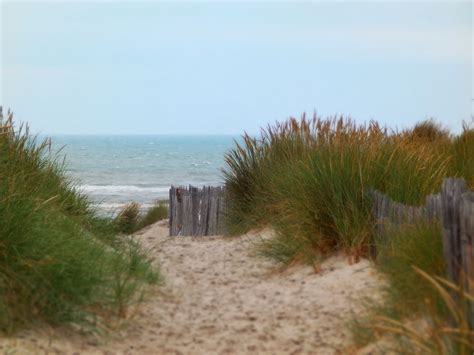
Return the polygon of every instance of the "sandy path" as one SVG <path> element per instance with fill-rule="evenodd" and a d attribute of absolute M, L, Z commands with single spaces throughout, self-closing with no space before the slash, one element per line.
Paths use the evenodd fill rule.
<path fill-rule="evenodd" d="M 208 237 L 193 238 L 187 237 L 168 238 L 168 229 L 160 222 L 137 236 L 147 246 L 152 248 L 152 255 L 158 257 L 167 285 L 161 289 L 160 296 L 150 298 L 140 309 L 124 330 L 119 331 L 119 336 L 95 344 L 80 337 L 65 337 L 52 330 L 43 333 L 25 332 L 12 339 L 0 339 L 0 349 L 18 351 L 15 353 L 118 354 L 321 354 L 347 353 L 345 348 L 350 345 L 350 334 L 346 327 L 346 323 L 353 313 L 360 313 L 360 303 L 356 300 L 364 295 L 373 294 L 380 281 L 366 260 L 350 266 L 345 258 L 334 257 L 322 264 L 322 272 L 316 274 L 311 267 L 301 266 L 277 274 L 274 264 L 248 255 L 256 235 L 248 235 L 236 238 Z"/>

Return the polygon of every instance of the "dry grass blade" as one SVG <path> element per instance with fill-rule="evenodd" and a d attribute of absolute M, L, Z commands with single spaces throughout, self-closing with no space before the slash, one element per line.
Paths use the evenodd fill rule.
<path fill-rule="evenodd" d="M 465 322 L 462 311 L 460 311 L 458 306 L 451 296 L 436 280 L 436 279 L 424 271 L 420 269 L 413 265 L 414 270 L 435 287 L 441 296 L 449 310 L 452 316 L 454 317 L 455 321 L 460 323 L 464 321 Z"/>

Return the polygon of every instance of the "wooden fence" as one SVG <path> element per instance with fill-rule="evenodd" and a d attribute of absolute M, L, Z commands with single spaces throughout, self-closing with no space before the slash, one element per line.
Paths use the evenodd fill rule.
<path fill-rule="evenodd" d="M 437 221 L 441 224 L 443 237 L 443 250 L 447 268 L 448 278 L 456 285 L 464 284 L 464 289 L 469 294 L 474 295 L 474 191 L 468 191 L 464 179 L 446 178 L 443 183 L 441 194 L 427 196 L 424 206 L 419 207 L 407 206 L 393 201 L 388 197 L 377 191 L 373 191 L 373 212 L 376 222 L 376 238 L 383 238 L 388 226 L 394 226 L 414 223 L 421 219 Z M 470 309 L 468 313 L 470 324 L 474 327 L 474 310 Z"/>
<path fill-rule="evenodd" d="M 182 187 L 171 187 L 169 194 L 169 212 L 170 236 L 203 236 L 218 235 L 224 233 L 224 220 L 223 216 L 225 211 L 224 190 L 222 187 L 208 187 L 198 188 L 190 186 L 188 188 Z"/>

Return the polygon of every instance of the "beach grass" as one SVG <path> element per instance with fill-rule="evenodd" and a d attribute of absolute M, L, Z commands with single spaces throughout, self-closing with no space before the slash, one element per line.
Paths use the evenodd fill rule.
<path fill-rule="evenodd" d="M 116 226 L 117 232 L 126 234 L 130 234 L 136 231 L 138 227 L 140 216 L 140 206 L 137 202 L 132 202 L 125 205 L 119 212 L 113 221 L 115 226 Z"/>
<path fill-rule="evenodd" d="M 375 189 L 404 204 L 420 205 L 428 194 L 439 192 L 444 177 L 448 175 L 465 177 L 471 182 L 472 160 L 469 156 L 472 143 L 471 130 L 466 127 L 463 134 L 456 137 L 452 136 L 432 121 L 422 122 L 413 129 L 400 132 L 391 131 L 374 121 L 360 126 L 349 118 L 337 117 L 327 119 L 302 117 L 301 121 L 293 119 L 264 128 L 257 138 L 244 134 L 242 143 L 238 143 L 226 156 L 226 165 L 224 172 L 228 200 L 227 227 L 229 234 L 240 234 L 252 228 L 268 224 L 274 228 L 278 236 L 279 247 L 269 246 L 268 255 L 273 255 L 278 260 L 312 260 L 312 256 L 318 256 L 341 250 L 355 259 L 368 255 L 368 251 L 373 244 L 370 191 Z M 464 155 L 459 156 L 453 151 L 463 151 Z M 281 252 L 281 256 L 276 255 L 277 248 Z"/>
<path fill-rule="evenodd" d="M 138 222 L 138 229 L 141 229 L 151 225 L 161 220 L 167 219 L 169 216 L 169 211 L 168 202 L 158 201 L 152 207 L 148 208 L 146 212 L 141 216 Z"/>
<path fill-rule="evenodd" d="M 129 203 L 122 208 L 113 220 L 115 226 L 118 233 L 127 234 L 131 234 L 136 232 L 161 220 L 167 219 L 169 216 L 169 209 L 167 201 L 156 201 L 154 205 L 150 207 L 143 213 L 140 213 L 141 207 L 138 203 L 134 202 Z"/>
<path fill-rule="evenodd" d="M 71 323 L 94 327 L 101 318 L 124 315 L 129 305 L 139 300 L 147 284 L 159 282 L 159 272 L 153 269 L 145 254 L 132 239 L 117 237 L 114 224 L 109 220 L 99 217 L 88 198 L 77 189 L 76 183 L 65 175 L 65 166 L 62 158 L 52 153 L 49 140 L 40 141 L 30 135 L 26 126 L 15 126 L 12 114 L 8 114 L 6 119 L 0 126 L 0 247 L 0 330 L 7 333 L 37 322 L 46 322 L 50 324 Z"/>

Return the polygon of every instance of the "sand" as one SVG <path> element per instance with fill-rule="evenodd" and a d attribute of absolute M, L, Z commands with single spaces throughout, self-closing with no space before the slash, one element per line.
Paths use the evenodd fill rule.
<path fill-rule="evenodd" d="M 159 222 L 136 235 L 145 247 L 151 248 L 151 256 L 159 262 L 166 284 L 158 289 L 126 320 L 121 322 L 113 335 L 98 337 L 85 337 L 71 334 L 60 329 L 49 329 L 24 331 L 11 338 L 0 339 L 0 352 L 22 354 L 213 354 L 342 354 L 351 353 L 351 336 L 347 326 L 349 320 L 364 310 L 359 299 L 365 296 L 375 296 L 382 281 L 366 259 L 350 266 L 346 257 L 336 255 L 324 262 L 318 274 L 310 266 L 295 266 L 281 273 L 272 262 L 252 256 L 252 245 L 259 237 L 272 238 L 270 229 L 233 238 L 215 237 L 168 237 L 168 230 L 165 222 Z"/>

